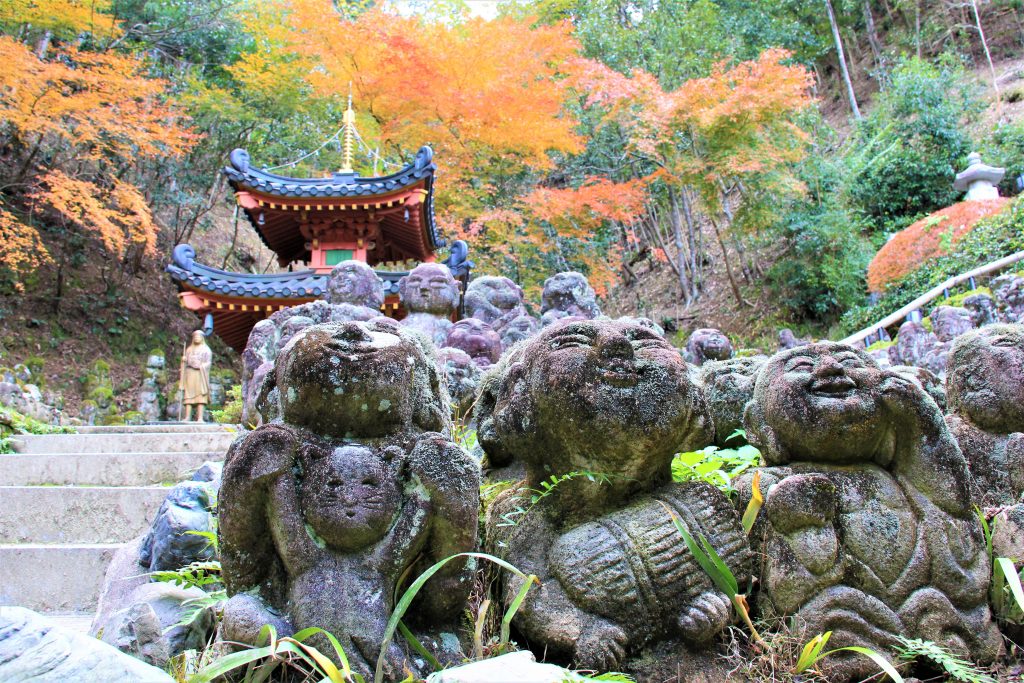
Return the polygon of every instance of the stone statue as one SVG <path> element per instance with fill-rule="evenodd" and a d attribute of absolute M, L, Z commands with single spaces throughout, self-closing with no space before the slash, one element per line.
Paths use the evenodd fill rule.
<path fill-rule="evenodd" d="M 448 330 L 444 346 L 461 350 L 468 354 L 482 370 L 499 361 L 502 351 L 501 337 L 486 322 L 473 318 L 467 318 L 454 323 Z"/>
<path fill-rule="evenodd" d="M 616 319 L 620 322 L 637 324 L 652 330 L 661 337 L 665 337 L 665 331 L 661 326 L 649 318 L 640 316 L 622 316 Z"/>
<path fill-rule="evenodd" d="M 990 617 L 987 596 L 991 571 L 979 523 L 972 510 L 966 463 L 935 404 L 915 381 L 879 367 L 866 353 L 844 344 L 821 342 L 775 354 L 760 371 L 744 418 L 748 437 L 759 448 L 768 467 L 761 469 L 760 488 L 766 499 L 750 540 L 761 559 L 761 603 L 767 610 L 804 626 L 806 633 L 834 632 L 829 647 L 857 644 L 885 653 L 898 635 L 933 640 L 977 662 L 991 662 L 1001 651 L 1001 638 Z M 877 670 L 868 659 L 838 655 L 833 661 L 839 675 L 863 677 Z M 739 479 L 740 506 L 749 500 L 752 472 Z"/>
<path fill-rule="evenodd" d="M 517 318 L 526 314 L 522 289 L 507 277 L 489 276 L 480 276 L 470 282 L 465 295 L 466 316 L 477 319 L 489 324 L 501 336 L 511 322 Z"/>
<path fill-rule="evenodd" d="M 930 316 L 933 332 L 940 342 L 948 342 L 971 330 L 975 327 L 971 312 L 966 308 L 950 306 L 936 306 L 932 311 Z"/>
<path fill-rule="evenodd" d="M 1019 500 L 1024 489 L 1024 325 L 995 324 L 975 330 L 958 338 L 954 344 L 949 363 L 946 385 L 950 413 L 946 419 L 967 460 L 977 488 L 975 493 L 980 503 L 994 505 L 1014 503 Z"/>
<path fill-rule="evenodd" d="M 242 396 L 243 400 L 242 421 L 244 425 L 252 424 L 255 416 L 253 408 L 265 371 L 261 375 L 258 382 L 255 376 L 259 367 L 267 363 L 272 363 L 277 354 L 278 328 L 272 320 L 266 319 L 256 323 L 251 331 L 245 348 L 242 354 Z"/>
<path fill-rule="evenodd" d="M 460 417 L 466 418 L 474 402 L 481 377 L 481 369 L 466 352 L 456 348 L 448 348 L 438 349 L 438 363 L 444 370 L 448 389 L 454 409 Z"/>
<path fill-rule="evenodd" d="M 675 452 L 705 446 L 711 439 L 711 418 L 703 398 L 689 379 L 686 365 L 670 344 L 646 327 L 622 322 L 585 320 L 552 325 L 504 358 L 488 377 L 491 386 L 477 399 L 478 439 L 489 457 L 501 463 L 514 458 L 526 463 L 525 489 L 540 488 L 542 481 L 560 480 L 553 492 L 532 505 L 519 487 L 501 493 L 487 512 L 488 547 L 528 574 L 537 574 L 542 584 L 529 593 L 513 621 L 531 647 L 579 668 L 628 671 L 645 680 L 664 680 L 659 672 L 686 666 L 687 644 L 705 644 L 729 622 L 729 603 L 700 568 L 673 526 L 668 510 L 682 518 L 692 533 L 704 535 L 745 585 L 749 550 L 735 513 L 722 493 L 705 483 L 673 484 L 669 465 Z M 513 599 L 522 582 L 506 574 L 500 591 L 506 601 Z"/>
<path fill-rule="evenodd" d="M 720 361 L 708 361 L 700 368 L 699 379 L 712 414 L 715 431 L 714 443 L 721 448 L 735 448 L 746 443 L 746 439 L 740 436 L 733 436 L 737 430 L 743 430 L 743 415 L 746 404 L 752 398 L 755 380 L 760 369 L 768 359 L 764 356 L 754 356 L 728 359 Z"/>
<path fill-rule="evenodd" d="M 925 357 L 938 343 L 938 338 L 920 323 L 913 321 L 906 321 L 900 327 L 897 335 L 896 344 L 888 347 L 890 362 L 894 365 L 905 365 L 922 366 Z"/>
<path fill-rule="evenodd" d="M 808 343 L 808 339 L 797 338 L 791 329 L 787 328 L 784 328 L 778 331 L 778 350 L 784 350 L 789 349 L 804 345 Z"/>
<path fill-rule="evenodd" d="M 924 389 L 925 393 L 934 400 L 941 411 L 945 412 L 947 405 L 946 392 L 943 381 L 931 371 L 924 367 L 901 365 L 892 365 L 889 369 L 915 381 Z"/>
<path fill-rule="evenodd" d="M 540 326 L 539 321 L 531 315 L 523 314 L 510 321 L 501 334 L 501 338 L 503 351 L 506 351 L 519 342 L 530 338 L 536 334 Z"/>
<path fill-rule="evenodd" d="M 582 319 L 592 319 L 602 315 L 596 300 L 596 295 L 585 276 L 580 273 L 571 271 L 558 273 L 545 281 L 542 293 L 542 326 L 546 327 L 556 321 L 567 318 Z"/>
<path fill-rule="evenodd" d="M 355 670 L 368 678 L 372 674 L 400 581 L 451 555 L 476 548 L 479 466 L 450 440 L 449 400 L 432 357 L 420 340 L 388 319 L 367 322 L 329 323 L 306 328 L 283 350 L 267 383 L 277 383 L 280 418 L 236 440 L 227 456 L 219 502 L 223 578 L 230 598 L 224 608 L 223 627 L 225 639 L 253 644 L 263 624 L 273 623 L 281 636 L 315 625 L 337 636 Z M 448 663 L 461 657 L 453 629 L 465 606 L 474 575 L 466 561 L 451 561 L 431 579 L 411 613 L 421 620 L 407 622 L 423 644 Z M 385 654 L 388 680 L 400 678 L 405 669 L 419 673 L 426 664 L 396 641 Z M 325 653 L 334 651 L 324 640 L 311 641 Z"/>
<path fill-rule="evenodd" d="M 963 307 L 968 310 L 974 327 L 979 327 L 999 322 L 1001 321 L 996 300 L 991 295 L 984 293 L 976 293 L 963 299 Z"/>
<path fill-rule="evenodd" d="M 212 363 L 212 352 L 205 340 L 205 335 L 200 329 L 192 333 L 191 342 L 186 348 L 182 357 L 180 373 L 182 403 L 185 408 L 184 421 L 191 421 L 194 407 L 196 411 L 196 421 L 203 422 L 205 406 L 210 402 L 210 370 Z"/>
<path fill-rule="evenodd" d="M 996 300 L 1001 319 L 1007 322 L 1024 322 L 1024 277 L 1014 273 L 999 276 L 991 281 L 990 286 Z"/>
<path fill-rule="evenodd" d="M 373 269 L 366 263 L 355 260 L 347 260 L 335 266 L 330 273 L 327 288 L 326 302 L 332 307 L 328 317 L 331 322 L 346 322 L 352 320 L 369 320 L 381 316 L 381 308 L 384 304 L 385 298 L 382 282 Z"/>
<path fill-rule="evenodd" d="M 459 304 L 460 285 L 445 265 L 434 263 L 422 263 L 399 281 L 399 292 L 401 301 L 408 313 L 401 324 L 422 333 L 439 347 L 444 345 L 447 333 L 452 324 L 450 319 Z"/>
<path fill-rule="evenodd" d="M 698 367 L 708 360 L 725 360 L 733 357 L 734 351 L 730 340 L 723 332 L 715 328 L 700 328 L 691 333 L 686 345 L 687 360 Z"/>

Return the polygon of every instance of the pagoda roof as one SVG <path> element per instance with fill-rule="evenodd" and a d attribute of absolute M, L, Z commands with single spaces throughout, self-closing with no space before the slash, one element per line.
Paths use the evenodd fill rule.
<path fill-rule="evenodd" d="M 174 248 L 172 256 L 173 262 L 166 266 L 166 270 L 177 284 L 192 290 L 205 292 L 209 294 L 259 299 L 298 299 L 307 300 L 324 296 L 327 291 L 328 274 L 319 274 L 311 270 L 269 274 L 246 274 L 227 271 L 203 265 L 195 261 L 195 250 L 190 244 L 180 244 Z M 375 271 L 382 281 L 385 295 L 398 294 L 398 280 L 409 273 L 402 271 L 379 271 Z"/>
<path fill-rule="evenodd" d="M 297 198 L 314 197 L 319 198 L 340 199 L 382 196 L 413 186 L 425 179 L 431 180 L 436 169 L 431 148 L 423 145 L 418 152 L 413 162 L 391 175 L 366 178 L 350 173 L 333 173 L 330 177 L 314 178 L 297 178 L 280 175 L 252 167 L 247 150 L 235 149 L 230 155 L 231 166 L 225 167 L 224 172 L 235 191 L 251 191 L 271 196 Z"/>
<path fill-rule="evenodd" d="M 298 229 L 299 211 L 306 211 L 310 216 L 347 215 L 354 211 L 375 212 L 381 216 L 382 227 L 395 241 L 406 257 L 421 261 L 446 243 L 439 237 L 434 216 L 433 183 L 436 167 L 431 148 L 423 146 L 412 163 L 390 175 L 366 178 L 350 173 L 335 173 L 325 178 L 295 178 L 280 175 L 252 167 L 248 152 L 238 148 L 230 154 L 230 164 L 223 172 L 237 195 L 248 219 L 263 241 L 285 263 L 309 258 L 304 245 L 306 241 Z M 411 207 L 413 216 L 401 219 L 401 206 Z M 383 257 L 379 260 L 402 260 Z M 247 194 L 251 199 L 240 201 Z"/>
<path fill-rule="evenodd" d="M 172 262 L 165 267 L 181 293 L 183 305 L 198 314 L 212 313 L 214 320 L 214 332 L 230 346 L 240 353 L 244 348 L 253 325 L 274 311 L 323 298 L 327 291 L 328 274 L 319 274 L 311 270 L 270 274 L 247 274 L 231 272 L 203 265 L 195 261 L 195 250 L 190 244 L 180 244 L 173 249 Z M 408 272 L 375 271 L 382 281 L 385 295 L 391 300 L 397 300 L 399 280 Z"/>

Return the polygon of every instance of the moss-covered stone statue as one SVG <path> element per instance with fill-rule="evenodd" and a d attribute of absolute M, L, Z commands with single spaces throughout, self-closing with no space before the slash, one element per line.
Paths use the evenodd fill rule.
<path fill-rule="evenodd" d="M 444 346 L 448 330 L 452 326 L 451 317 L 459 306 L 460 284 L 446 266 L 438 263 L 421 263 L 399 281 L 399 292 L 401 301 L 408 312 L 407 316 L 401 321 L 402 325 L 418 331 L 432 341 L 438 347 Z"/>
<path fill-rule="evenodd" d="M 355 670 L 368 676 L 375 664 L 400 581 L 453 554 L 475 549 L 479 469 L 473 459 L 450 441 L 449 400 L 431 355 L 418 338 L 388 319 L 367 322 L 331 323 L 307 327 L 284 348 L 267 383 L 276 383 L 279 418 L 237 440 L 228 454 L 219 501 L 223 577 L 230 598 L 224 609 L 224 638 L 252 644 L 263 624 L 272 623 L 282 635 L 315 625 L 337 635 Z M 460 658 L 454 629 L 472 585 L 472 566 L 455 560 L 430 579 L 407 623 L 442 662 Z M 385 656 L 389 681 L 402 678 L 404 669 L 419 673 L 425 662 L 395 642 Z M 333 651 L 325 641 L 319 643 L 323 652 Z"/>
<path fill-rule="evenodd" d="M 733 358 L 719 361 L 707 361 L 700 369 L 699 376 L 700 384 L 712 414 L 715 430 L 714 443 L 721 448 L 735 448 L 746 443 L 746 439 L 736 432 L 743 429 L 743 415 L 746 405 L 752 397 L 757 373 L 767 360 L 766 356 L 753 356 Z"/>
<path fill-rule="evenodd" d="M 204 418 L 204 409 L 211 401 L 210 370 L 212 363 L 212 352 L 205 340 L 205 335 L 201 329 L 192 333 L 191 342 L 186 348 L 182 357 L 180 373 L 181 393 L 181 401 L 185 409 L 183 420 L 188 421 L 192 420 L 193 409 L 195 409 L 196 420 L 202 422 Z"/>
<path fill-rule="evenodd" d="M 996 324 L 973 330 L 957 338 L 950 354 L 946 383 L 949 414 L 946 419 L 968 462 L 976 487 L 975 494 L 980 502 L 991 505 L 1015 503 L 1020 500 L 1024 489 L 1024 324 Z"/>
<path fill-rule="evenodd" d="M 593 319 L 601 315 L 595 292 L 584 275 L 573 271 L 565 271 L 557 274 L 545 280 L 542 293 L 541 325 L 546 327 L 558 321 L 569 319 Z"/>
<path fill-rule="evenodd" d="M 669 467 L 674 452 L 708 445 L 713 431 L 707 405 L 688 377 L 687 367 L 675 349 L 653 331 L 641 325 L 607 320 L 565 322 L 551 326 L 501 360 L 477 404 L 478 438 L 489 457 L 525 461 L 526 481 L 500 494 L 487 514 L 488 546 L 525 572 L 538 575 L 542 585 L 530 591 L 513 622 L 530 646 L 550 658 L 585 669 L 630 671 L 644 680 L 665 680 L 690 666 L 691 646 L 709 642 L 729 621 L 729 603 L 690 555 L 670 516 L 678 514 L 693 534 L 704 534 L 744 585 L 747 581 L 749 550 L 735 511 L 720 491 L 704 483 L 673 484 Z M 508 602 L 522 586 L 518 578 L 506 575 L 500 593 Z M 559 483 L 532 506 L 526 489 L 538 489 L 553 478 Z"/>
<path fill-rule="evenodd" d="M 699 367 L 707 361 L 714 360 L 726 360 L 733 357 L 734 351 L 731 341 L 725 333 L 716 328 L 698 328 L 691 333 L 686 344 L 686 357 L 688 361 Z"/>
<path fill-rule="evenodd" d="M 966 464 L 936 405 L 915 380 L 880 368 L 865 352 L 834 342 L 821 342 L 775 354 L 760 371 L 745 417 L 747 437 L 760 448 L 767 467 L 759 470 L 764 504 L 751 538 L 760 557 L 761 605 L 811 634 L 833 631 L 829 646 L 863 645 L 881 652 L 890 652 L 897 635 L 934 641 L 978 662 L 990 662 L 1001 652 L 1001 638 L 990 617 L 987 598 L 990 568 L 979 523 L 972 509 Z M 867 658 L 840 654 L 831 659 L 839 681 L 845 675 L 862 677 L 878 671 Z M 750 498 L 752 472 L 740 480 L 740 505 Z"/>

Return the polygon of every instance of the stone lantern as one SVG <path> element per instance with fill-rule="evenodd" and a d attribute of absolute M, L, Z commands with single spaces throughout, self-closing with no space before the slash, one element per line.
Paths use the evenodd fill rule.
<path fill-rule="evenodd" d="M 954 184 L 956 190 L 966 192 L 965 201 L 994 199 L 999 197 L 997 185 L 1003 178 L 1005 174 L 1005 169 L 992 167 L 982 163 L 980 155 L 976 152 L 972 152 L 968 157 L 968 168 L 957 174 Z"/>

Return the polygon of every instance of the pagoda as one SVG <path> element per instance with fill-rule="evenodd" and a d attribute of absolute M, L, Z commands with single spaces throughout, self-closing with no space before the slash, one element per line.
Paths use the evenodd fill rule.
<path fill-rule="evenodd" d="M 355 115 L 350 103 L 343 120 L 343 164 L 341 170 L 323 178 L 293 178 L 254 168 L 246 151 L 238 148 L 230 154 L 230 166 L 223 169 L 238 206 L 267 247 L 276 254 L 279 266 L 289 268 L 289 272 L 272 274 L 244 274 L 220 270 L 195 262 L 195 249 L 186 243 L 176 246 L 167 271 L 178 286 L 181 306 L 212 322 L 215 334 L 237 351 L 243 351 L 253 325 L 276 310 L 313 301 L 326 295 L 328 275 L 334 266 L 348 259 L 360 260 L 374 267 L 384 286 L 386 298 L 382 313 L 399 319 L 404 315 L 398 297 L 398 282 L 409 271 L 386 267 L 395 263 L 436 261 L 435 251 L 446 243 L 438 237 L 433 208 L 433 186 L 436 169 L 430 147 L 421 147 L 412 163 L 390 175 L 364 178 L 354 173 Z M 468 278 L 465 243 L 458 243 L 445 263 L 464 281 Z M 293 270 L 299 262 L 305 266 L 302 270 Z"/>

